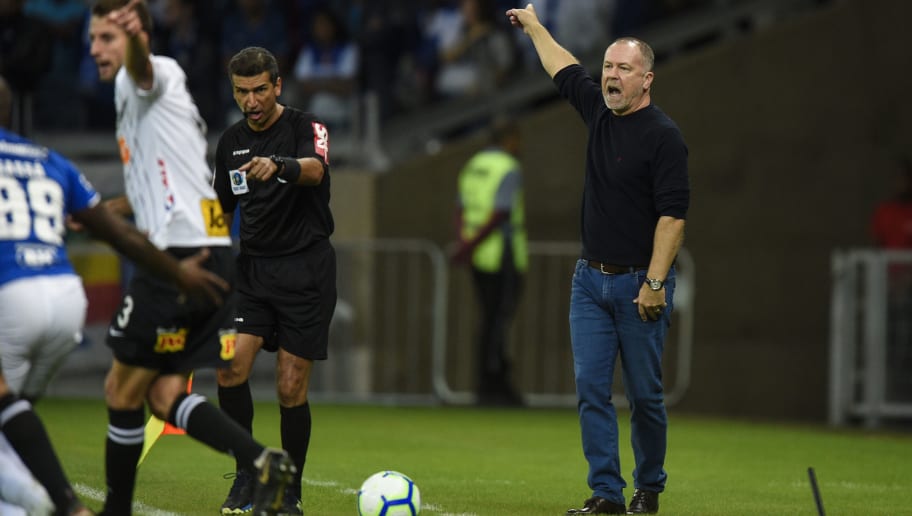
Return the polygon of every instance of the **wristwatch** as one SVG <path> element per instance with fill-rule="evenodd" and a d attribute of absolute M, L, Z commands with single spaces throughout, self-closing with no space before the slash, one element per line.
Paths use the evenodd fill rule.
<path fill-rule="evenodd" d="M 646 282 L 651 290 L 656 291 L 661 290 L 664 286 L 664 281 L 659 279 L 652 279 L 647 277 Z"/>
<path fill-rule="evenodd" d="M 285 167 L 285 162 L 283 158 L 274 154 L 268 157 L 277 167 L 276 176 L 280 175 L 284 171 Z"/>

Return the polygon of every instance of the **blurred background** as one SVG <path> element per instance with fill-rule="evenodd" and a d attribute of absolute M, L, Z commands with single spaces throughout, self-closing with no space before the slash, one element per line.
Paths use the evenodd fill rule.
<path fill-rule="evenodd" d="M 648 41 L 658 54 L 652 100 L 678 123 L 689 146 L 692 197 L 674 321 L 666 349 L 666 384 L 671 410 L 727 416 L 882 426 L 912 422 L 912 236 L 912 164 L 912 136 L 910 3 L 899 0 L 533 0 L 536 10 L 555 36 L 598 78 L 604 48 L 617 36 L 633 35 Z M 155 18 L 154 53 L 175 57 L 188 75 L 188 85 L 208 125 L 211 153 L 222 130 L 239 118 L 225 69 L 228 58 L 247 45 L 265 46 L 279 57 L 284 85 L 280 101 L 322 116 L 331 131 L 332 205 L 337 222 L 340 300 L 333 326 L 330 360 L 316 367 L 313 397 L 332 401 L 471 404 L 476 308 L 467 271 L 449 266 L 457 174 L 467 159 L 489 141 L 485 129 L 498 114 L 516 116 L 523 131 L 522 161 L 531 262 L 519 313 L 511 332 L 514 375 L 530 406 L 575 406 L 567 323 L 570 276 L 578 254 L 579 210 L 586 140 L 585 127 L 539 66 L 527 38 L 509 26 L 503 11 L 524 2 L 497 0 L 149 0 Z M 112 87 L 99 83 L 87 47 L 88 4 L 82 0 L 0 0 L 0 71 L 16 90 L 14 129 L 64 153 L 80 167 L 106 197 L 124 189 L 115 141 Z M 102 337 L 130 268 L 108 249 L 75 235 L 69 247 L 90 294 L 90 327 L 50 393 L 100 396 L 108 359 Z M 272 396 L 272 358 L 264 355 L 258 362 L 260 397 Z M 874 226 L 899 238 L 879 237 Z M 888 214 L 873 222 L 885 202 Z M 195 387 L 208 388 L 203 372 Z"/>

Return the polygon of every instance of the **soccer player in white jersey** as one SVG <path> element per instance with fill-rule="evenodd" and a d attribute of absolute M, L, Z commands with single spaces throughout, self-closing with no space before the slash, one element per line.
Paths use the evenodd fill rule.
<path fill-rule="evenodd" d="M 69 262 L 64 245 L 65 219 L 69 216 L 162 279 L 174 282 L 180 289 L 194 297 L 206 297 L 212 302 L 221 302 L 221 293 L 230 287 L 223 279 L 201 267 L 208 253 L 191 256 L 179 264 L 174 257 L 159 250 L 134 227 L 107 209 L 90 183 L 65 159 L 58 154 L 4 129 L 10 119 L 10 89 L 0 77 L 0 187 L 4 217 L 0 217 L 0 499 L 19 507 L 18 511 L 33 515 L 55 514 L 62 515 L 90 513 L 76 497 L 55 454 L 42 423 L 30 406 L 40 397 L 64 358 L 77 345 L 84 322 L 87 302 L 82 284 Z M 0 514 L 15 514 L 16 510 L 3 506 Z"/>
<path fill-rule="evenodd" d="M 233 287 L 222 306 L 181 299 L 176 290 L 139 270 L 129 284 L 118 313 L 113 318 L 106 341 L 115 356 L 106 380 L 106 401 L 110 418 L 106 444 L 106 478 L 108 490 L 103 514 L 129 514 L 136 477 L 136 468 L 143 446 L 146 401 L 152 413 L 214 449 L 230 454 L 258 472 L 254 509 L 257 514 L 271 514 L 278 510 L 295 468 L 284 450 L 266 449 L 223 412 L 199 394 L 185 392 L 190 372 L 201 367 L 227 367 L 232 361 L 237 334 L 233 322 L 236 294 Z M 117 118 L 117 138 L 124 167 L 126 198 L 115 203 L 123 214 L 133 213 L 136 224 L 160 248 L 179 257 L 206 247 L 212 252 L 204 266 L 233 283 L 235 273 L 234 256 L 221 206 L 210 183 L 211 172 L 206 161 L 205 126 L 187 89 L 185 74 L 173 59 L 150 54 L 151 17 L 145 1 L 99 0 L 92 6 L 89 32 L 90 48 L 102 81 L 114 81 Z"/>

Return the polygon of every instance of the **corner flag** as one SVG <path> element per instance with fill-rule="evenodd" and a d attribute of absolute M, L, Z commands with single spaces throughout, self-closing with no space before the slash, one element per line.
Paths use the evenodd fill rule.
<path fill-rule="evenodd" d="M 178 428 L 158 418 L 154 415 L 151 415 L 145 426 L 143 448 L 141 455 L 137 464 L 137 469 L 152 447 L 162 435 L 184 435 L 187 433 L 182 429 Z M 187 392 L 190 393 L 192 389 L 192 385 L 193 377 L 191 372 L 187 385 Z"/>

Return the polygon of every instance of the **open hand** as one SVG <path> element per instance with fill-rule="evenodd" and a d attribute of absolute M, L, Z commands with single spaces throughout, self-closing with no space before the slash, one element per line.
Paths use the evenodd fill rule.
<path fill-rule="evenodd" d="M 180 269 L 177 280 L 178 286 L 182 292 L 196 299 L 207 299 L 219 307 L 223 301 L 223 294 L 230 290 L 230 285 L 226 280 L 203 267 L 203 263 L 209 258 L 211 252 L 207 249 L 203 249 L 197 253 L 181 260 L 179 264 Z"/>

